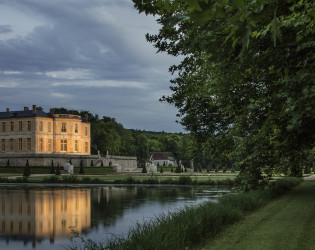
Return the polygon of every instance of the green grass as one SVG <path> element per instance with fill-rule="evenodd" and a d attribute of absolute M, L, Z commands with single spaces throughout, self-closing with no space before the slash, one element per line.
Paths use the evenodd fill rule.
<path fill-rule="evenodd" d="M 269 203 L 264 207 L 250 215 L 240 222 L 228 228 L 215 240 L 210 240 L 203 249 L 262 249 L 275 249 L 279 250 L 284 249 L 315 249 L 315 181 L 306 181 L 283 196 L 281 198 Z"/>

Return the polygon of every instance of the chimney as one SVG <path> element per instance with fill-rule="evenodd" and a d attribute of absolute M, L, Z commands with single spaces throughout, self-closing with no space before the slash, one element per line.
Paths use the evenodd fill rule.
<path fill-rule="evenodd" d="M 53 116 L 54 116 L 55 112 L 55 110 L 56 109 L 52 108 L 50 110 L 50 115 Z"/>
<path fill-rule="evenodd" d="M 24 107 L 24 111 L 29 111 L 29 108 L 28 107 Z"/>
<path fill-rule="evenodd" d="M 84 116 L 84 120 L 88 121 L 88 114 L 85 114 Z"/>
<path fill-rule="evenodd" d="M 36 115 L 36 105 L 31 106 L 33 107 L 33 115 Z"/>
<path fill-rule="evenodd" d="M 6 108 L 6 112 L 10 112 L 10 109 L 8 108 Z"/>

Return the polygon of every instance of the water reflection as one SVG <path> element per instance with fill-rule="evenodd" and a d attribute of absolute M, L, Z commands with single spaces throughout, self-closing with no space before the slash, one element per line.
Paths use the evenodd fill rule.
<path fill-rule="evenodd" d="M 54 190 L 1 190 L 0 195 L 0 206 L 1 210 L 0 219 L 0 235 L 6 238 L 7 243 L 11 240 L 23 240 L 25 244 L 31 240 L 34 248 L 36 245 L 36 241 L 45 238 L 49 238 L 52 244 L 56 237 L 65 236 L 72 236 L 68 226 L 74 226 L 80 232 L 88 232 L 91 222 L 91 214 L 90 189 L 81 190 L 77 189 L 56 189 Z"/>
<path fill-rule="evenodd" d="M 200 187 L 178 187 L 134 186 L 130 187 L 118 186 L 107 186 L 103 187 L 86 188 L 14 189 L 0 189 L 0 248 L 15 249 L 27 248 L 52 249 L 58 249 L 68 244 L 71 233 L 70 226 L 74 227 L 80 233 L 98 241 L 107 239 L 108 235 L 126 233 L 135 222 L 142 222 L 160 214 L 188 205 L 194 205 L 206 200 L 216 201 L 218 195 L 223 192 Z"/>

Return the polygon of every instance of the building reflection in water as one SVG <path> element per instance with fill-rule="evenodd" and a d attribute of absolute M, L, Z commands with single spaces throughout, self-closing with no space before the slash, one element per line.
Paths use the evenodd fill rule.
<path fill-rule="evenodd" d="M 73 226 L 78 233 L 86 232 L 90 229 L 91 221 L 91 212 L 90 189 L 63 189 L 41 190 L 14 190 L 0 190 L 0 235 L 6 239 L 7 243 L 11 240 L 23 240 L 26 245 L 28 241 L 32 241 L 33 247 L 36 247 L 36 240 L 41 240 L 46 238 L 50 238 L 50 242 L 54 243 L 55 237 L 70 237 L 71 233 L 70 226 Z"/>

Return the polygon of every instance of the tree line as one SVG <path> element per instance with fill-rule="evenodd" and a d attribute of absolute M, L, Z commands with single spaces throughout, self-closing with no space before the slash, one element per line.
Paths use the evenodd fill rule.
<path fill-rule="evenodd" d="M 177 65 L 170 66 L 170 71 L 175 77 L 171 82 L 172 95 L 161 98 L 178 108 L 178 114 L 181 118 L 181 123 L 194 137 L 200 150 L 215 158 L 221 158 L 223 162 L 233 161 L 240 170 L 242 179 L 250 186 L 254 187 L 263 181 L 269 179 L 274 172 L 285 173 L 294 176 L 301 176 L 304 167 L 314 155 L 315 128 L 315 59 L 315 6 L 313 0 L 294 1 L 290 0 L 266 0 L 262 1 L 234 0 L 217 1 L 213 0 L 133 0 L 135 8 L 140 12 L 157 17 L 157 22 L 162 26 L 157 34 L 147 34 L 146 38 L 158 51 L 174 56 L 180 56 L 184 59 Z"/>

